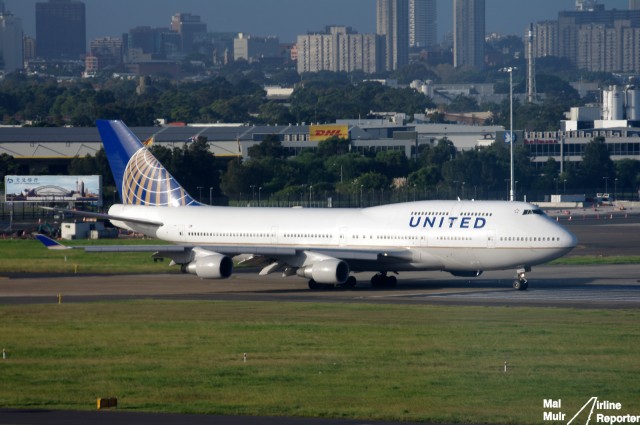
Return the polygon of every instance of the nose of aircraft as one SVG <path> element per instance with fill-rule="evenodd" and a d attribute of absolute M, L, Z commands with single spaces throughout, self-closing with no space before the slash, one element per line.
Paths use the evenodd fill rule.
<path fill-rule="evenodd" d="M 577 246 L 578 240 L 576 236 L 571 232 L 565 228 L 561 226 L 562 232 L 560 237 L 560 241 L 564 248 L 567 248 L 567 252 Z"/>

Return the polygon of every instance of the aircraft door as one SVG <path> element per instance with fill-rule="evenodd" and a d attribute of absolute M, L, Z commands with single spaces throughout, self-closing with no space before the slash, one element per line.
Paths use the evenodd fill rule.
<path fill-rule="evenodd" d="M 339 245 L 341 246 L 345 246 L 347 243 L 347 236 L 348 228 L 346 227 L 340 227 L 339 230 Z"/>
<path fill-rule="evenodd" d="M 496 244 L 496 236 L 495 231 L 491 230 L 487 232 L 487 248 L 495 248 Z"/>

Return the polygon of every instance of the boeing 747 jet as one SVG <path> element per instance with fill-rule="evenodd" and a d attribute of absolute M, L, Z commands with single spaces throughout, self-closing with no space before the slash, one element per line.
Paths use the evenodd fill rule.
<path fill-rule="evenodd" d="M 232 276 L 235 260 L 241 264 L 261 267 L 260 276 L 278 272 L 285 276 L 297 276 L 307 279 L 311 290 L 333 285 L 352 289 L 357 283 L 354 273 L 373 272 L 371 284 L 380 288 L 397 285 L 396 274 L 406 271 L 441 271 L 464 277 L 478 277 L 483 271 L 513 269 L 517 274 L 512 286 L 520 291 L 529 287 L 525 275 L 534 266 L 563 256 L 576 246 L 577 238 L 533 204 L 522 202 L 458 200 L 452 201 L 422 201 L 356 209 L 276 208 L 244 208 L 201 205 L 189 195 L 122 121 L 99 120 L 97 124 L 122 203 L 111 206 L 107 214 L 82 213 L 96 218 L 110 220 L 115 226 L 169 242 L 174 245 L 140 246 L 94 246 L 81 248 L 94 252 L 152 251 L 154 258 L 168 258 L 184 272 L 206 279 L 223 279 Z M 47 238 L 39 236 L 50 249 L 69 248 Z"/>

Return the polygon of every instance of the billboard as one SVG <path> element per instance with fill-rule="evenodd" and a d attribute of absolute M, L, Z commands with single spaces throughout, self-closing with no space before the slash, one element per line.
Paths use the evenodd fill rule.
<path fill-rule="evenodd" d="M 7 175 L 5 178 L 5 202 L 93 202 L 98 205 L 102 205 L 102 200 L 101 175 L 71 176 L 23 176 Z"/>
<path fill-rule="evenodd" d="M 310 135 L 309 141 L 322 141 L 332 137 L 336 137 L 346 139 L 349 137 L 348 125 L 310 125 L 309 129 Z"/>

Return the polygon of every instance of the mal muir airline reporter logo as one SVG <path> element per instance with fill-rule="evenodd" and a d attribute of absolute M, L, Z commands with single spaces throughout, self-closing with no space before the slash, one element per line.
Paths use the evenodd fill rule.
<path fill-rule="evenodd" d="M 592 423 L 597 424 L 640 424 L 640 415 L 626 413 L 622 403 L 617 401 L 601 400 L 596 396 L 592 397 L 572 416 L 563 409 L 561 399 L 543 399 L 543 422 L 563 423 L 567 425 L 588 425 Z"/>

